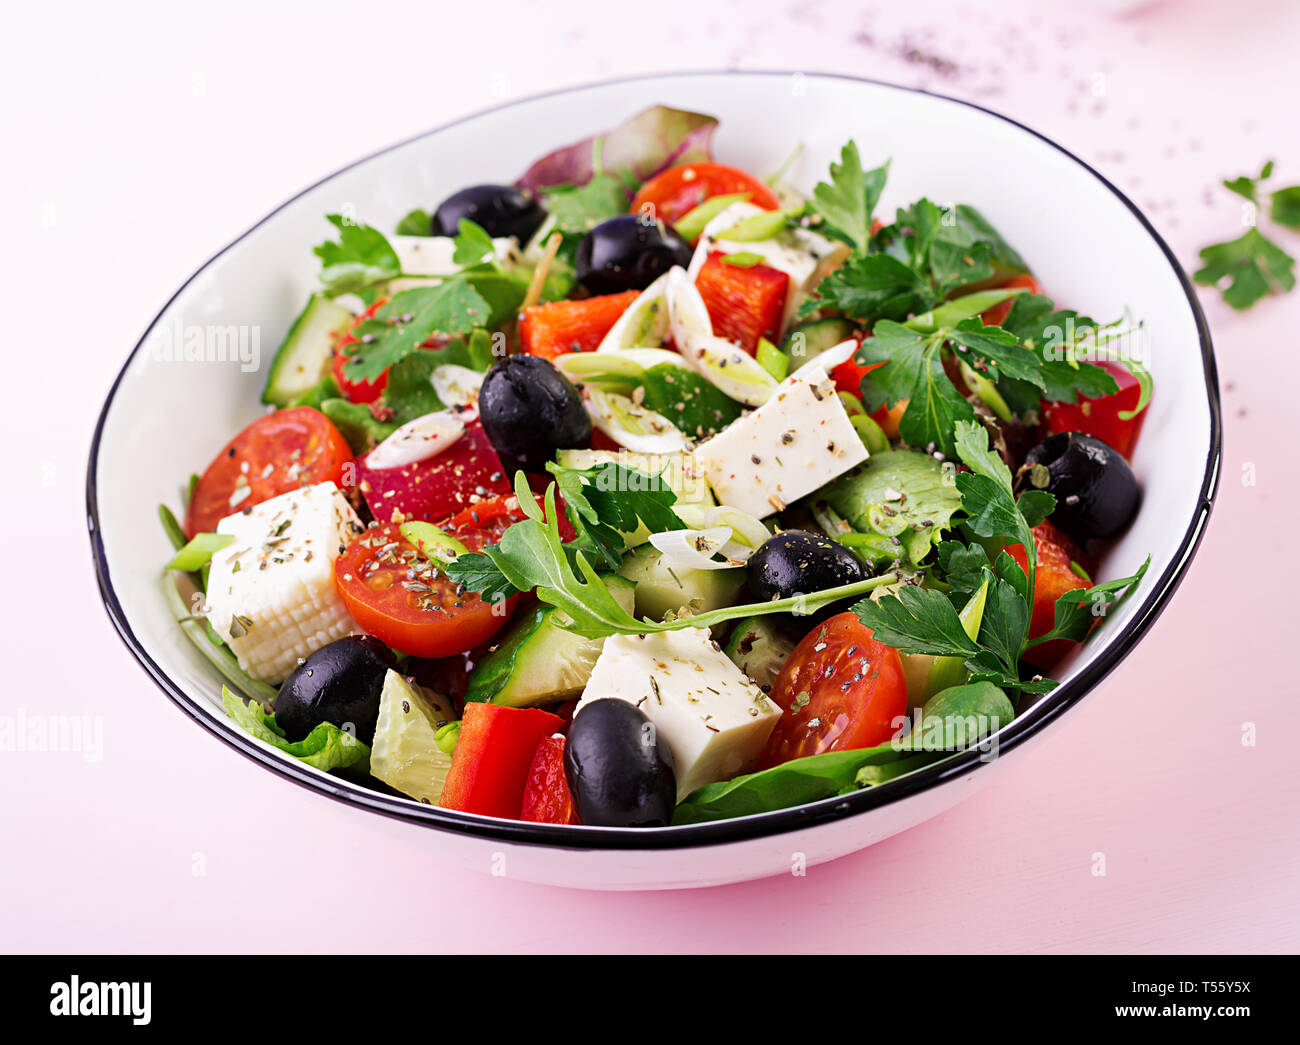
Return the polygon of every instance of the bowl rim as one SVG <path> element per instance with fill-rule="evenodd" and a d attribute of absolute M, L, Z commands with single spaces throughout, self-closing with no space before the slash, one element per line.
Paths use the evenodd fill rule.
<path fill-rule="evenodd" d="M 181 293 L 220 258 L 292 203 L 343 173 L 404 146 L 491 113 L 549 98 L 625 84 L 705 77 L 792 77 L 860 83 L 929 97 L 970 108 L 1002 120 L 1057 150 L 1088 172 L 1130 211 L 1163 254 L 1179 281 L 1196 324 L 1210 414 L 1210 438 L 1199 498 L 1170 565 L 1149 587 L 1132 620 L 1103 653 L 1076 676 L 1042 698 L 1031 714 L 999 730 L 999 760 L 1074 706 L 1119 665 L 1156 620 L 1183 579 L 1205 531 L 1218 486 L 1222 445 L 1221 407 L 1216 363 L 1209 329 L 1194 288 L 1175 254 L 1135 203 L 1094 167 L 1049 137 L 1019 121 L 973 101 L 874 78 L 794 70 L 729 70 L 705 69 L 617 77 L 545 91 L 475 111 L 369 153 L 329 173 L 282 202 L 205 261 L 162 306 L 128 356 L 111 387 L 99 414 L 90 448 L 86 482 L 87 523 L 98 586 L 107 613 L 124 644 L 165 695 L 200 726 L 236 750 L 284 778 L 334 800 L 403 821 L 488 840 L 573 851 L 682 849 L 729 844 L 786 833 L 840 820 L 914 796 L 974 772 L 983 763 L 978 748 L 965 750 L 880 786 L 799 806 L 736 818 L 652 830 L 539 824 L 484 817 L 417 803 L 352 784 L 278 755 L 227 720 L 212 715 L 150 657 L 130 626 L 111 579 L 100 528 L 97 491 L 99 450 L 107 416 L 126 373 L 155 326 Z"/>

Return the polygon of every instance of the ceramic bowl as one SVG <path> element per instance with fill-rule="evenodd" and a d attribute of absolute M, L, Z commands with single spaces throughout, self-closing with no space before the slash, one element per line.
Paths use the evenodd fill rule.
<path fill-rule="evenodd" d="M 338 171 L 292 198 L 223 249 L 179 288 L 130 355 L 107 397 L 90 452 L 87 495 L 91 543 L 101 589 L 112 622 L 149 677 L 202 729 L 281 776 L 351 807 L 337 827 L 346 833 L 352 815 L 383 814 L 428 829 L 430 851 L 484 871 L 508 855 L 511 877 L 577 887 L 623 889 L 694 887 L 757 878 L 851 853 L 943 811 L 981 787 L 1121 663 L 1172 596 L 1206 525 L 1216 484 L 1220 447 L 1218 388 L 1209 333 L 1189 282 L 1169 249 L 1135 205 L 1095 170 L 1041 134 L 976 105 L 887 84 L 836 76 L 747 72 L 667 75 L 596 84 L 510 103 L 425 133 Z M 1055 298 L 1101 318 L 1129 312 L 1146 324 L 1156 392 L 1133 464 L 1144 490 L 1143 509 L 1103 562 L 1102 577 L 1130 574 L 1149 553 L 1153 563 L 1142 587 L 1058 673 L 1063 684 L 999 732 L 999 758 L 982 762 L 977 751 L 965 752 L 879 787 L 797 808 L 729 821 L 655 830 L 562 827 L 501 821 L 453 812 L 370 791 L 288 759 L 244 734 L 225 718 L 219 704 L 220 680 L 176 628 L 160 594 L 159 573 L 170 549 L 154 517 L 158 503 L 179 504 L 179 484 L 264 408 L 258 404 L 265 373 L 237 362 L 176 362 L 152 347 L 193 327 L 222 327 L 259 344 L 263 369 L 312 285 L 316 265 L 310 249 L 328 233 L 323 214 L 343 211 L 386 230 L 412 207 L 429 207 L 465 184 L 513 179 L 537 157 L 659 103 L 715 114 L 722 121 L 714 142 L 718 159 L 754 171 L 774 170 L 798 142 L 805 146 L 790 179 L 809 190 L 851 136 L 869 164 L 893 158 L 882 214 L 919 196 L 974 204 L 1017 247 Z"/>

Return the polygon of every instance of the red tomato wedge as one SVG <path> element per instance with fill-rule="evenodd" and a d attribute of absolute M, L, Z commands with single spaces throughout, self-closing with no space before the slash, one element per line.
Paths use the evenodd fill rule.
<path fill-rule="evenodd" d="M 332 363 L 332 372 L 345 398 L 355 403 L 368 403 L 376 401 L 386 388 L 388 374 L 387 369 L 372 381 L 352 381 L 346 377 L 344 367 L 353 354 L 348 349 L 361 343 L 354 335 L 355 330 L 361 323 L 374 317 L 376 311 L 386 303 L 387 298 L 379 298 L 362 315 L 358 316 L 349 331 L 343 335 L 335 346 Z"/>
<path fill-rule="evenodd" d="M 1106 442 L 1127 459 L 1131 458 L 1147 414 L 1147 406 L 1131 418 L 1121 418 L 1120 413 L 1131 413 L 1138 405 L 1141 395 L 1138 379 L 1120 361 L 1100 360 L 1094 363 L 1108 372 L 1116 381 L 1119 387 L 1117 392 L 1097 398 L 1080 397 L 1079 403 L 1043 402 L 1042 411 L 1045 426 L 1049 432 L 1056 433 L 1075 431 L 1086 433 Z"/>
<path fill-rule="evenodd" d="M 220 519 L 295 489 L 327 481 L 342 485 L 344 466 L 352 457 L 346 441 L 325 415 L 310 407 L 298 407 L 278 411 L 252 422 L 222 449 L 200 478 L 191 497 L 186 522 L 187 536 L 214 531 Z"/>
<path fill-rule="evenodd" d="M 1035 576 L 1035 590 L 1028 638 L 1036 638 L 1050 631 L 1054 624 L 1056 599 L 1072 590 L 1091 588 L 1091 583 L 1072 570 L 1071 563 L 1079 563 L 1084 569 L 1088 561 L 1078 545 L 1049 522 L 1045 521 L 1034 528 L 1037 562 Z M 1060 638 L 1028 650 L 1023 659 L 1039 668 L 1050 669 L 1074 644 Z M 1024 547 L 1019 544 L 1007 545 L 1006 550 L 1027 573 L 1027 566 Z"/>
<path fill-rule="evenodd" d="M 518 709 L 474 701 L 466 706 L 456 747 L 439 804 L 446 808 L 495 817 L 519 819 L 530 774 L 539 744 L 565 725 L 558 716 L 536 709 Z"/>
<path fill-rule="evenodd" d="M 571 301 L 560 301 L 531 306 L 524 310 L 520 323 L 521 348 L 524 353 L 550 359 L 565 353 L 594 351 L 638 295 L 638 290 Z"/>
<path fill-rule="evenodd" d="M 985 325 L 998 326 L 1004 321 L 1010 312 L 1016 299 L 1014 297 L 995 306 L 980 315 Z M 1024 288 L 1031 294 L 1039 294 L 1043 291 L 1037 280 L 1029 274 L 1023 274 L 1010 278 L 1000 289 Z"/>
<path fill-rule="evenodd" d="M 399 525 L 391 524 L 362 532 L 335 562 L 335 585 L 356 625 L 400 652 L 423 658 L 444 658 L 473 649 L 494 636 L 508 621 L 513 600 L 498 608 L 481 600 L 477 594 L 465 592 L 436 570 L 435 566 L 402 536 Z"/>
<path fill-rule="evenodd" d="M 529 771 L 522 802 L 520 819 L 525 821 L 568 825 L 580 823 L 567 782 L 564 767 L 565 737 L 553 734 L 542 739 L 537 748 Z"/>
<path fill-rule="evenodd" d="M 698 273 L 696 283 L 711 318 L 714 334 L 737 343 L 748 355 L 755 356 L 760 338 L 779 341 L 789 283 L 788 274 L 763 264 L 745 267 L 728 263 L 726 253 L 712 252 Z"/>
<path fill-rule="evenodd" d="M 701 203 L 715 196 L 749 193 L 748 202 L 768 211 L 780 209 L 780 201 L 772 189 L 759 179 L 737 168 L 715 163 L 696 163 L 669 168 L 652 178 L 641 187 L 634 198 L 630 209 L 632 213 L 642 213 L 644 208 L 652 206 L 655 219 L 674 224 Z"/>
<path fill-rule="evenodd" d="M 369 466 L 366 454 L 356 459 L 356 481 L 376 520 L 382 523 L 392 521 L 398 512 L 399 521 L 414 520 L 438 523 L 459 512 L 510 491 L 511 485 L 501 461 L 478 421 L 466 425 L 465 433 L 454 443 L 433 457 L 395 468 L 376 469 Z"/>
<path fill-rule="evenodd" d="M 888 741 L 895 731 L 894 719 L 907 713 L 907 688 L 898 651 L 877 641 L 870 630 L 852 612 L 844 612 L 815 627 L 793 650 L 773 684 L 771 698 L 784 710 L 759 761 L 760 767 L 774 766 L 799 757 L 833 751 L 866 748 Z"/>

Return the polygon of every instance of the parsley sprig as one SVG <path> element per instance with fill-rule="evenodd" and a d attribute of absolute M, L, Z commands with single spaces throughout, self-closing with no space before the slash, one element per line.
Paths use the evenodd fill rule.
<path fill-rule="evenodd" d="M 1261 186 L 1273 175 L 1274 162 L 1268 160 L 1256 177 L 1241 176 L 1223 181 L 1224 187 L 1251 203 L 1250 226 L 1239 238 L 1203 247 L 1199 253 L 1203 266 L 1193 274 L 1194 282 L 1219 289 L 1224 301 L 1235 310 L 1246 310 L 1270 294 L 1290 292 L 1296 285 L 1295 258 L 1260 230 L 1254 222 L 1257 208 L 1267 206 L 1272 222 L 1287 229 L 1300 230 L 1300 184 L 1266 192 Z"/>
<path fill-rule="evenodd" d="M 970 530 L 976 535 L 1023 546 L 1028 567 L 1025 571 L 1005 549 L 991 564 L 982 545 L 944 542 L 938 550 L 939 565 L 945 569 L 951 594 L 932 588 L 905 586 L 877 601 L 861 600 L 852 609 L 880 641 L 908 653 L 960 658 L 970 672 L 971 682 L 989 682 L 1011 691 L 1043 694 L 1056 686 L 1053 680 L 1036 677 L 1022 681 L 1019 660 L 1028 648 L 1056 638 L 1083 639 L 1094 618 L 1131 592 L 1144 576 L 1150 559 L 1134 576 L 1068 592 L 1056 601 L 1054 629 L 1036 640 L 1027 639 L 1034 597 L 1037 558 L 1033 530 L 1055 508 L 1055 498 L 1044 491 L 1028 491 L 1016 499 L 1010 469 L 990 447 L 987 429 L 975 422 L 958 422 L 955 434 L 956 453 L 970 470 L 957 474 L 956 481 Z M 973 639 L 964 630 L 957 606 L 985 585 L 988 590 L 978 633 Z"/>

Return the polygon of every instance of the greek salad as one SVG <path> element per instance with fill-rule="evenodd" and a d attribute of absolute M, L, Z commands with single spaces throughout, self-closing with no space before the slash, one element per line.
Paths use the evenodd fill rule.
<path fill-rule="evenodd" d="M 1139 584 L 1144 573 L 1097 582 L 1098 558 L 1137 513 L 1141 492 L 1129 463 L 1153 392 L 1148 372 L 1122 349 L 1121 329 L 1055 304 L 1018 253 L 973 206 L 920 199 L 889 216 L 879 211 L 890 164 L 870 167 L 852 140 L 806 194 L 784 168 L 764 177 L 714 159 L 712 117 L 656 106 L 616 128 L 543 157 L 512 183 L 468 186 L 386 231 L 336 214 L 318 247 L 319 282 L 269 366 L 262 398 L 267 408 L 191 478 L 182 520 L 159 508 L 174 550 L 163 584 L 179 626 L 225 678 L 223 707 L 242 730 L 291 757 L 389 793 L 471 814 L 561 825 L 660 827 L 755 814 L 877 786 L 983 742 L 1055 685 L 1047 672 Z"/>

